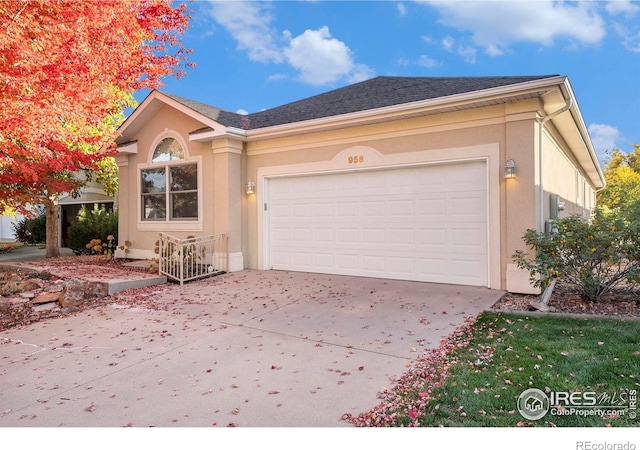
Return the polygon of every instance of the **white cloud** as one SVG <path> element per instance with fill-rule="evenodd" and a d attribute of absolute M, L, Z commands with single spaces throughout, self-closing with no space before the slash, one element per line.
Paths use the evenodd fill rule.
<path fill-rule="evenodd" d="M 267 79 L 267 81 L 276 81 L 289 78 L 287 77 L 289 76 L 283 73 L 277 73 L 270 75 Z"/>
<path fill-rule="evenodd" d="M 322 27 L 317 30 L 308 30 L 295 37 L 286 29 L 280 36 L 272 25 L 274 19 L 272 15 L 273 7 L 270 2 L 243 1 L 211 2 L 210 13 L 216 22 L 225 28 L 238 43 L 238 49 L 248 52 L 249 60 L 265 63 L 287 63 L 298 71 L 298 80 L 316 86 L 335 82 L 342 79 L 352 82 L 362 81 L 375 75 L 374 71 L 366 65 L 354 63 L 352 52 L 345 43 L 331 36 L 328 27 Z M 274 74 L 268 80 L 281 79 L 286 76 L 279 74 Z M 401 3 L 399 8 L 406 8 Z"/>
<path fill-rule="evenodd" d="M 438 66 L 439 64 L 437 61 L 423 54 L 424 55 L 421 55 L 416 63 L 417 65 L 428 68 L 432 68 Z"/>
<path fill-rule="evenodd" d="M 406 16 L 407 12 L 406 6 L 404 3 L 400 2 L 397 3 L 397 8 L 399 13 L 402 17 Z"/>
<path fill-rule="evenodd" d="M 372 75 L 372 71 L 367 66 L 354 63 L 351 51 L 344 42 L 332 37 L 328 28 L 324 26 L 317 30 L 307 30 L 302 34 L 290 40 L 289 46 L 284 49 L 284 54 L 289 64 L 299 71 L 299 80 L 312 85 L 322 85 L 332 83 L 342 78 L 361 80 L 368 78 Z M 285 31 L 285 36 L 290 38 L 291 34 Z"/>
<path fill-rule="evenodd" d="M 604 21 L 597 12 L 597 5 L 590 2 L 560 2 L 549 0 L 527 1 L 458 1 L 422 0 L 422 2 L 431 5 L 441 13 L 440 20 L 444 25 L 471 32 L 474 44 L 484 48 L 487 53 L 494 56 L 504 53 L 512 43 L 524 41 L 549 46 L 558 38 L 567 38 L 580 44 L 593 45 L 600 43 L 606 34 Z"/>
<path fill-rule="evenodd" d="M 640 32 L 632 30 L 623 25 L 618 23 L 613 25 L 618 34 L 621 36 L 623 45 L 630 51 L 636 53 L 640 53 Z"/>
<path fill-rule="evenodd" d="M 252 61 L 267 62 L 278 62 L 282 61 L 282 55 L 274 41 L 276 33 L 271 27 L 272 17 L 270 13 L 271 7 L 269 3 L 265 2 L 241 1 L 231 2 L 212 2 L 210 12 L 215 21 L 224 27 L 238 43 L 239 49 L 248 51 L 249 57 Z"/>
<path fill-rule="evenodd" d="M 443 47 L 446 51 L 452 51 L 455 41 L 454 37 L 449 36 L 444 37 L 441 42 Z"/>
<path fill-rule="evenodd" d="M 602 162 L 606 157 L 607 151 L 609 151 L 619 147 L 616 143 L 620 138 L 620 132 L 617 128 L 610 125 L 593 123 L 589 125 L 588 130 L 593 144 L 597 154 Z"/>
<path fill-rule="evenodd" d="M 474 47 L 470 46 L 460 46 L 458 49 L 458 54 L 468 63 L 475 64 L 476 62 L 476 57 L 477 51 Z"/>
<path fill-rule="evenodd" d="M 630 0 L 609 0 L 606 5 L 605 8 L 608 13 L 612 15 L 616 15 L 623 14 L 629 17 L 636 15 L 640 10 L 640 6 L 634 3 Z"/>
<path fill-rule="evenodd" d="M 242 115 L 247 115 L 249 114 L 248 111 L 247 111 L 243 109 L 238 109 L 236 112 L 237 114 Z"/>
<path fill-rule="evenodd" d="M 465 62 L 473 64 L 476 62 L 477 49 L 472 46 L 468 45 L 464 45 L 459 43 L 456 50 L 455 48 L 456 44 L 456 39 L 450 36 L 447 36 L 441 40 L 442 47 L 448 52 L 453 52 L 455 49 L 458 55 L 459 55 L 463 58 Z"/>

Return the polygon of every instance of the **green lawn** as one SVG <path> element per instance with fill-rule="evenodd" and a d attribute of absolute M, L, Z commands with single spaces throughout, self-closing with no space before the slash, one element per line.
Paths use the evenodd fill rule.
<path fill-rule="evenodd" d="M 596 394 L 585 394 L 585 403 L 591 401 L 588 396 L 596 397 L 597 405 L 610 404 L 625 408 L 630 406 L 629 396 L 640 387 L 640 322 L 631 321 L 565 318 L 549 316 L 545 317 L 483 313 L 476 322 L 446 344 L 447 353 L 435 351 L 402 379 L 397 390 L 372 414 L 367 417 L 370 421 L 384 413 L 388 425 L 480 427 L 550 426 L 567 427 L 640 426 L 639 418 L 630 418 L 631 409 L 623 414 L 600 416 L 554 415 L 553 403 L 547 415 L 537 420 L 527 420 L 517 410 L 517 399 L 524 390 L 534 387 L 546 392 L 576 392 L 573 397 L 579 402 L 584 393 L 592 392 Z M 569 411 L 570 405 L 566 405 L 565 411 Z"/>

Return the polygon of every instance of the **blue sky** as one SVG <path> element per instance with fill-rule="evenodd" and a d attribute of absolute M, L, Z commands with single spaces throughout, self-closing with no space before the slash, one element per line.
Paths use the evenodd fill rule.
<path fill-rule="evenodd" d="M 182 40 L 185 46 L 194 50 L 189 59 L 196 64 L 181 80 L 167 79 L 162 90 L 236 112 L 255 112 L 304 98 L 380 75 L 401 76 L 468 76 L 557 74 L 568 75 L 601 162 L 610 148 L 632 151 L 634 143 L 640 143 L 640 83 L 640 2 L 625 0 L 603 1 L 468 1 L 232 1 L 228 2 L 198 1 L 187 4 L 193 11 L 189 30 Z M 141 91 L 136 97 L 141 101 L 147 93 Z"/>

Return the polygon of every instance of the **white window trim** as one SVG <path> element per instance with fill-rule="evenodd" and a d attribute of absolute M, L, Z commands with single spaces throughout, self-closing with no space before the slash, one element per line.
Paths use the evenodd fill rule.
<path fill-rule="evenodd" d="M 203 231 L 203 179 L 202 175 L 203 165 L 201 156 L 190 157 L 187 145 L 183 138 L 177 133 L 165 128 L 164 132 L 157 136 L 150 148 L 146 163 L 141 163 L 137 165 L 136 175 L 137 179 L 136 185 L 137 205 L 136 215 L 137 221 L 137 231 Z M 142 221 L 142 195 L 141 172 L 143 170 L 164 167 L 177 166 L 196 162 L 197 166 L 198 212 L 198 220 L 181 219 L 171 220 L 168 209 L 165 220 Z M 185 155 L 185 159 L 174 160 L 158 163 L 151 163 L 153 155 L 158 144 L 167 137 L 175 138 L 181 145 Z M 169 191 L 164 194 L 168 195 Z"/>

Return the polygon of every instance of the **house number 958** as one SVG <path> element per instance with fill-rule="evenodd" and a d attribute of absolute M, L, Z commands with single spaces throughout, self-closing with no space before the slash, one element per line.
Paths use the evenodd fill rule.
<path fill-rule="evenodd" d="M 350 164 L 354 164 L 363 163 L 364 161 L 364 156 L 362 155 L 358 155 L 354 156 L 349 156 L 348 159 L 348 163 Z"/>

